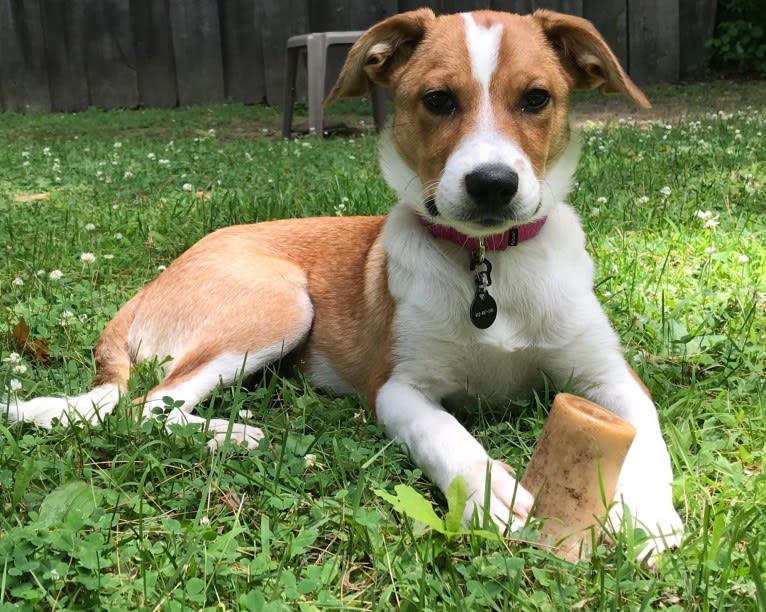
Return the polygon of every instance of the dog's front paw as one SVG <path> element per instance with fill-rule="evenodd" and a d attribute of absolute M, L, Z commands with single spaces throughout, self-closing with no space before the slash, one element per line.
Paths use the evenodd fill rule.
<path fill-rule="evenodd" d="M 462 519 L 466 525 L 470 525 L 476 516 L 483 523 L 485 515 L 496 524 L 501 532 L 518 530 L 526 523 L 534 501 L 533 496 L 516 481 L 509 466 L 497 460 L 488 460 L 484 462 L 478 462 L 470 465 L 461 475 L 466 479 L 468 498 Z M 486 484 L 490 484 L 488 492 Z"/>
<path fill-rule="evenodd" d="M 665 551 L 678 548 L 684 533 L 684 525 L 679 515 L 670 502 L 652 503 L 650 494 L 643 501 L 630 503 L 622 498 L 617 499 L 609 514 L 609 523 L 617 532 L 627 517 L 632 520 L 634 527 L 640 528 L 649 536 L 636 558 L 651 569 L 656 569 L 660 554 Z"/>

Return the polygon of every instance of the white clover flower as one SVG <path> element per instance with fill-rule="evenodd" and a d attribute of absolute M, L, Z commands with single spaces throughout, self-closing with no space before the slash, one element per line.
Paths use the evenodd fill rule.
<path fill-rule="evenodd" d="M 170 164 L 170 161 L 167 159 L 159 159 L 158 162 L 159 165 L 166 166 Z"/>
<path fill-rule="evenodd" d="M 123 179 L 128 179 L 133 177 L 135 175 L 130 171 L 125 171 L 123 175 Z"/>
<path fill-rule="evenodd" d="M 190 192 L 193 190 L 193 186 L 192 184 L 187 182 L 182 185 L 182 190 L 189 192 Z"/>
<path fill-rule="evenodd" d="M 157 270 L 161 272 L 167 269 L 167 266 L 163 264 L 161 264 L 157 266 Z"/>
<path fill-rule="evenodd" d="M 118 232 L 114 234 L 114 239 L 117 240 L 121 240 L 123 239 L 123 235 L 119 232 Z"/>
<path fill-rule="evenodd" d="M 45 271 L 44 269 L 40 269 L 36 271 L 35 274 L 38 277 L 42 277 L 45 275 Z"/>
<path fill-rule="evenodd" d="M 711 218 L 706 221 L 704 225 L 705 229 L 712 229 L 718 226 L 719 224 L 717 217 L 715 218 Z"/>
<path fill-rule="evenodd" d="M 31 164 L 31 162 L 27 160 L 25 160 L 22 164 L 23 167 L 29 167 Z"/>
<path fill-rule="evenodd" d="M 668 186 L 663 186 L 660 190 L 660 192 L 663 196 L 668 197 L 671 195 L 672 191 L 670 187 Z"/>
<path fill-rule="evenodd" d="M 96 259 L 96 257 L 93 253 L 87 252 L 80 254 L 80 261 L 85 264 L 89 265 L 95 263 Z"/>
<path fill-rule="evenodd" d="M 3 358 L 3 362 L 10 364 L 8 365 L 12 365 L 21 364 L 22 358 L 20 354 L 16 352 L 11 352 L 7 357 Z"/>
<path fill-rule="evenodd" d="M 88 315 L 84 313 L 77 317 L 80 322 L 80 323 L 85 324 L 88 320 Z"/>
<path fill-rule="evenodd" d="M 27 367 L 23 364 L 18 364 L 13 367 L 12 370 L 13 373 L 18 375 L 22 375 L 26 373 L 27 371 Z"/>
<path fill-rule="evenodd" d="M 105 254 L 101 257 L 105 260 L 110 260 L 114 259 L 114 255 L 112 254 Z"/>
<path fill-rule="evenodd" d="M 94 231 L 96 228 L 95 224 L 91 223 L 87 223 L 84 227 L 84 230 L 87 231 Z"/>
<path fill-rule="evenodd" d="M 60 325 L 63 327 L 67 327 L 72 324 L 75 319 L 74 313 L 68 310 L 66 310 L 61 313 L 60 318 Z"/>
<path fill-rule="evenodd" d="M 242 409 L 238 411 L 238 415 L 240 419 L 251 419 L 255 416 L 254 415 L 252 411 L 248 409 Z"/>
<path fill-rule="evenodd" d="M 741 254 L 738 258 L 738 262 L 744 264 L 744 263 L 748 263 L 750 261 L 749 257 L 745 254 Z"/>
<path fill-rule="evenodd" d="M 155 160 L 157 155 L 151 152 L 147 154 L 147 158 L 150 160 Z"/>
<path fill-rule="evenodd" d="M 21 154 L 22 158 L 26 159 L 29 158 L 30 154 L 30 152 L 26 150 L 24 151 L 22 151 Z"/>
<path fill-rule="evenodd" d="M 14 394 L 22 390 L 23 387 L 22 382 L 16 379 L 11 379 L 9 383 L 9 390 Z"/>
<path fill-rule="evenodd" d="M 604 204 L 608 201 L 606 197 L 604 196 L 599 196 L 596 201 L 600 204 Z"/>
<path fill-rule="evenodd" d="M 712 212 L 709 210 L 701 211 L 703 210 L 697 210 L 695 213 L 696 217 L 700 219 L 705 220 L 710 219 L 712 216 Z"/>
<path fill-rule="evenodd" d="M 203 516 L 200 520 L 200 526 L 205 527 L 209 526 L 210 524 L 210 520 L 208 516 Z"/>
<path fill-rule="evenodd" d="M 115 141 L 113 145 L 114 148 L 117 149 L 122 147 L 122 142 L 119 141 Z"/>
<path fill-rule="evenodd" d="M 52 155 L 51 154 L 51 148 L 49 147 L 44 147 L 43 150 L 43 155 L 48 156 Z"/>
<path fill-rule="evenodd" d="M 304 456 L 305 468 L 309 468 L 315 465 L 316 461 L 316 455 L 311 453 L 309 453 Z"/>
<path fill-rule="evenodd" d="M 645 195 L 638 197 L 636 201 L 639 204 L 645 204 L 649 202 L 649 197 Z"/>
<path fill-rule="evenodd" d="M 24 280 L 20 277 L 16 277 L 12 282 L 13 285 L 16 286 L 23 286 L 24 284 Z"/>
<path fill-rule="evenodd" d="M 61 279 L 63 277 L 63 273 L 60 269 L 55 269 L 50 272 L 48 276 L 49 280 L 53 281 L 57 281 Z"/>

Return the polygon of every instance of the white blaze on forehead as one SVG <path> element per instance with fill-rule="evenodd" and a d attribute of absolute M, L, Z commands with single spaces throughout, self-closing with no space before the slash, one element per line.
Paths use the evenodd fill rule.
<path fill-rule="evenodd" d="M 495 24 L 488 28 L 479 26 L 470 13 L 463 13 L 466 33 L 466 44 L 471 62 L 473 76 L 481 85 L 483 93 L 481 105 L 481 113 L 482 123 L 492 123 L 491 105 L 489 98 L 489 88 L 492 76 L 496 69 L 503 28 L 501 24 Z"/>

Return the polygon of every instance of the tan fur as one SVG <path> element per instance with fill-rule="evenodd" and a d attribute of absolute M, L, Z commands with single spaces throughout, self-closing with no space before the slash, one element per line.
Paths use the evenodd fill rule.
<path fill-rule="evenodd" d="M 394 307 L 387 290 L 385 259 L 380 238 L 384 217 L 336 217 L 271 222 L 224 228 L 202 239 L 177 259 L 167 270 L 129 301 L 108 326 L 97 346 L 98 381 L 125 384 L 128 366 L 127 331 L 137 344 L 130 347 L 132 353 L 150 349 L 152 353 L 176 357 L 164 381 L 151 394 L 185 381 L 221 352 L 255 353 L 258 349 L 284 342 L 286 354 L 307 339 L 311 325 L 314 333 L 301 352 L 304 358 L 312 351 L 322 352 L 335 370 L 342 373 L 347 383 L 365 395 L 373 407 L 376 392 L 390 371 L 390 325 Z M 313 306 L 313 320 L 306 324 L 299 297 L 307 292 Z"/>
<path fill-rule="evenodd" d="M 327 102 L 365 93 L 367 79 L 391 88 L 395 112 L 392 122 L 393 140 L 399 152 L 426 185 L 437 180 L 449 155 L 460 141 L 475 128 L 480 86 L 473 79 L 465 42 L 465 25 L 461 15 L 434 16 L 430 10 L 422 9 L 386 20 L 366 32 L 353 47 L 342 73 Z M 529 157 L 538 176 L 560 155 L 568 142 L 567 101 L 571 90 L 601 88 L 606 91 L 622 92 L 644 108 L 649 106 L 647 99 L 624 72 L 608 46 L 587 20 L 539 9 L 531 15 L 477 11 L 472 14 L 478 25 L 501 22 L 505 31 L 498 60 L 499 65 L 513 64 L 514 70 L 497 70 L 491 84 L 494 115 L 500 130 L 521 147 Z M 460 102 L 461 112 L 453 117 L 436 116 L 424 109 L 421 100 L 424 94 L 436 90 L 449 90 Z M 541 114 L 523 114 L 519 103 L 523 94 L 531 88 L 544 88 L 552 94 L 552 102 Z M 411 57 L 414 45 L 419 50 L 403 70 L 405 60 Z"/>

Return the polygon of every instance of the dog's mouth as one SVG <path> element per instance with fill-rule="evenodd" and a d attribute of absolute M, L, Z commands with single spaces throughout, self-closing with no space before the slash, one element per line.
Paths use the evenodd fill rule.
<path fill-rule="evenodd" d="M 494 214 L 489 215 L 480 211 L 471 211 L 460 219 L 454 219 L 461 224 L 465 224 L 475 227 L 479 230 L 487 230 L 504 231 L 512 227 L 529 221 L 537 215 L 542 207 L 542 200 L 540 200 L 532 213 L 522 217 L 512 208 L 502 211 L 494 211 Z M 424 202 L 424 206 L 429 215 L 434 218 L 442 216 L 433 198 L 429 198 Z"/>

